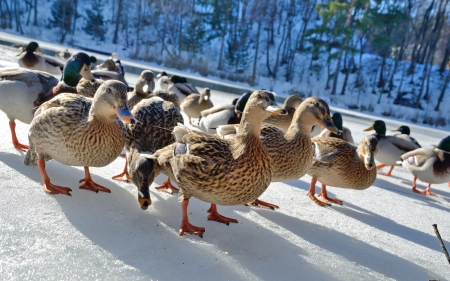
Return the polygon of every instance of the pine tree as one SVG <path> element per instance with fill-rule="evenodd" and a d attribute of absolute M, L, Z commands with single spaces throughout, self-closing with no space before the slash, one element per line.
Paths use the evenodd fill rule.
<path fill-rule="evenodd" d="M 75 13 L 75 11 L 73 8 L 71 0 L 58 0 L 51 6 L 51 18 L 49 19 L 49 23 L 51 26 L 60 28 L 61 37 L 60 39 L 60 43 L 64 42 L 66 35 L 71 31 L 72 23 L 72 19 Z"/>
<path fill-rule="evenodd" d="M 107 30 L 103 17 L 102 12 L 103 0 L 93 0 L 91 9 L 86 11 L 87 15 L 86 22 L 84 26 L 83 25 L 83 30 L 94 39 L 97 41 L 104 41 Z"/>

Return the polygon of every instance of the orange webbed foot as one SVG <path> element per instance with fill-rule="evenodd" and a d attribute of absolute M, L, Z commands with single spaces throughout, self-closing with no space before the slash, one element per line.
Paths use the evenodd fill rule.
<path fill-rule="evenodd" d="M 115 180 L 127 182 L 131 182 L 131 179 L 129 175 L 128 171 L 125 171 L 121 173 L 112 177 L 113 180 Z"/>
<path fill-rule="evenodd" d="M 230 222 L 234 223 L 238 223 L 239 222 L 235 219 L 223 216 L 218 213 L 217 210 L 216 204 L 211 204 L 211 206 L 208 210 L 207 212 L 209 213 L 208 218 L 208 220 L 216 221 L 224 224 L 229 225 Z"/>
<path fill-rule="evenodd" d="M 309 193 L 307 194 L 310 199 L 315 203 L 320 206 L 324 207 L 327 206 L 331 206 L 331 204 L 324 202 L 321 201 L 317 199 L 314 195 L 314 194 Z"/>
<path fill-rule="evenodd" d="M 157 186 L 154 188 L 163 192 L 170 193 L 168 194 L 178 193 L 179 191 L 179 189 L 175 187 L 171 184 L 170 178 L 168 178 L 162 185 L 158 186 Z"/>
<path fill-rule="evenodd" d="M 73 190 L 67 187 L 64 187 L 52 184 L 53 183 L 47 182 L 49 183 L 44 183 L 44 185 L 43 189 L 46 193 L 54 195 L 59 194 L 64 194 L 70 196 L 71 196 L 71 193 L 69 193 Z"/>
<path fill-rule="evenodd" d="M 417 187 L 413 186 L 412 191 L 416 193 L 423 194 L 421 195 L 437 196 L 435 193 L 431 193 L 430 190 L 430 189 L 428 186 L 425 190 L 421 191 L 415 188 Z"/>
<path fill-rule="evenodd" d="M 343 205 L 343 202 L 340 200 L 333 198 L 328 197 L 327 194 L 321 193 L 319 193 L 318 196 L 322 198 L 323 201 L 328 202 L 334 203 L 339 205 Z"/>
<path fill-rule="evenodd" d="M 108 193 L 111 193 L 111 190 L 103 186 L 96 183 L 90 178 L 86 178 L 82 179 L 78 182 L 80 183 L 84 182 L 85 183 L 78 188 L 83 189 L 84 189 L 96 192 L 97 193 L 100 191 Z"/>
<path fill-rule="evenodd" d="M 19 143 L 14 143 L 15 150 L 16 149 L 24 152 L 28 152 L 26 151 L 30 148 L 28 147 L 30 146 Z"/>
<path fill-rule="evenodd" d="M 272 210 L 280 208 L 279 207 L 279 206 L 274 204 L 257 199 L 247 204 L 244 205 L 248 205 L 257 206 L 268 208 Z"/>
<path fill-rule="evenodd" d="M 203 227 L 198 227 L 193 225 L 188 222 L 184 222 L 180 227 L 179 234 L 179 236 L 183 236 L 186 234 L 190 234 L 197 235 L 201 238 L 203 238 L 203 233 L 205 232 L 205 228 Z"/>

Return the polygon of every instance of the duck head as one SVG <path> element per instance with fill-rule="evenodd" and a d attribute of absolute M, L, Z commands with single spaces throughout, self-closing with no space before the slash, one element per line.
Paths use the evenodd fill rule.
<path fill-rule="evenodd" d="M 204 88 L 204 89 L 201 94 L 201 100 L 205 100 L 206 101 L 210 99 L 210 89 L 208 88 Z"/>
<path fill-rule="evenodd" d="M 391 130 L 393 131 L 391 132 L 397 132 L 397 131 L 401 133 L 402 134 L 410 135 L 410 128 L 407 126 L 400 126 L 399 128 Z"/>
<path fill-rule="evenodd" d="M 365 129 L 364 130 L 364 131 L 368 131 L 375 130 L 376 133 L 380 135 L 385 135 L 386 131 L 386 126 L 384 121 L 380 120 L 375 120 L 377 121 L 374 121 L 373 125 Z"/>
<path fill-rule="evenodd" d="M 141 209 L 146 210 L 152 203 L 150 196 L 149 187 L 153 183 L 155 176 L 154 164 L 154 160 L 151 155 L 151 153 L 139 153 L 136 148 L 132 147 L 131 148 L 127 148 L 128 168 L 131 180 L 136 186 L 138 189 L 138 201 L 141 207 Z"/>
<path fill-rule="evenodd" d="M 448 152 L 450 152 L 450 136 L 448 136 L 446 137 L 440 141 L 440 142 L 437 147 L 438 149 Z"/>
<path fill-rule="evenodd" d="M 338 130 L 343 131 L 343 122 L 342 115 L 340 113 L 336 112 L 332 115 L 332 119 L 334 124 Z"/>
<path fill-rule="evenodd" d="M 340 131 L 336 128 L 330 115 L 330 110 L 328 104 L 323 100 L 317 97 L 312 97 L 307 98 L 303 101 L 297 109 L 294 115 L 293 120 L 297 120 L 297 122 L 292 122 L 290 126 L 299 126 L 299 122 L 306 132 L 310 132 L 312 128 L 315 124 L 318 124 L 330 131 L 336 134 L 340 134 Z"/>
<path fill-rule="evenodd" d="M 117 80 L 107 80 L 99 87 L 95 94 L 93 99 L 93 103 L 90 110 L 90 114 L 97 117 L 105 119 L 113 120 L 116 116 L 125 123 L 129 123 L 133 124 L 137 121 L 129 109 L 127 105 L 127 86 L 123 83 Z"/>
<path fill-rule="evenodd" d="M 262 123 L 264 119 L 265 119 L 272 115 L 283 115 L 287 114 L 287 110 L 279 106 L 276 102 L 273 93 L 269 91 L 263 90 L 257 90 L 250 95 L 243 111 L 243 119 L 247 119 L 250 123 L 255 124 Z"/>
<path fill-rule="evenodd" d="M 78 82 L 83 78 L 88 81 L 95 81 L 95 79 L 91 72 L 90 66 L 91 64 L 91 59 L 86 53 L 82 52 L 76 52 L 68 59 L 64 66 L 62 80 L 68 85 L 73 87 L 77 86 Z"/>
<path fill-rule="evenodd" d="M 378 140 L 375 136 L 371 135 L 368 136 L 366 136 L 363 140 L 362 139 L 358 146 L 357 151 L 361 158 L 362 157 L 363 157 L 365 166 L 367 170 L 371 170 L 372 168 L 376 166 L 375 161 L 375 156 L 378 151 Z"/>
<path fill-rule="evenodd" d="M 147 95 L 151 94 L 155 88 L 154 75 L 152 71 L 148 70 L 144 70 L 136 82 L 135 87 L 136 92 L 140 94 Z"/>

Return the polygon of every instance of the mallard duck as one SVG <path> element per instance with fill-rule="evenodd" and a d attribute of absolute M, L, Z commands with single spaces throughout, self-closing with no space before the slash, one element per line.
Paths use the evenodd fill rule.
<path fill-rule="evenodd" d="M 168 86 L 170 83 L 170 78 L 166 72 L 161 72 L 163 73 L 159 73 L 156 77 L 157 80 L 156 81 L 155 90 L 167 90 Z"/>
<path fill-rule="evenodd" d="M 187 210 L 190 197 L 194 196 L 201 200 L 211 203 L 208 219 L 228 224 L 238 221 L 218 214 L 216 204 L 225 205 L 234 205 L 247 203 L 255 199 L 266 190 L 271 181 L 272 167 L 270 159 L 260 139 L 260 130 L 263 120 L 272 114 L 286 114 L 287 111 L 277 106 L 272 93 L 267 91 L 255 91 L 249 99 L 243 113 L 238 133 L 234 138 L 226 139 L 198 131 L 194 131 L 181 124 L 174 128 L 176 143 L 155 152 L 154 156 L 164 173 L 178 182 L 182 204 L 182 221 L 179 234 L 183 236 L 186 232 L 201 236 L 205 230 L 203 227 L 197 227 L 189 223 Z"/>
<path fill-rule="evenodd" d="M 130 136 L 126 143 L 127 158 L 129 174 L 132 182 L 139 188 L 138 201 L 142 209 L 146 210 L 151 203 L 149 191 L 149 186 L 153 183 L 154 177 L 160 173 L 160 170 L 155 170 L 158 166 L 153 163 L 155 160 L 149 157 L 157 150 L 174 143 L 175 139 L 173 137 L 172 132 L 177 123 L 183 123 L 183 117 L 173 103 L 165 101 L 158 97 L 154 97 L 141 101 L 133 108 L 132 113 L 138 121 L 136 124 L 131 124 L 127 125 L 127 136 Z M 164 185 L 155 188 L 169 193 L 178 192 L 178 189 L 170 185 Z"/>
<path fill-rule="evenodd" d="M 169 92 L 174 92 L 178 97 L 181 104 L 185 97 L 191 94 L 200 94 L 198 90 L 192 85 L 188 83 L 187 82 L 186 78 L 175 75 L 173 76 L 172 76 L 170 80 L 172 82 L 168 85 L 167 90 Z"/>
<path fill-rule="evenodd" d="M 148 70 L 143 70 L 139 78 L 137 80 L 133 91 L 128 93 L 128 107 L 131 109 L 142 100 L 148 98 L 155 88 L 154 75 L 152 71 Z"/>
<path fill-rule="evenodd" d="M 109 59 L 105 60 L 102 64 L 98 66 L 98 69 L 94 70 L 92 70 L 92 74 L 97 78 L 105 81 L 108 80 L 117 80 L 123 82 L 128 88 L 128 86 L 127 82 L 126 82 L 123 74 L 117 71 L 116 67 L 116 63 L 113 60 Z"/>
<path fill-rule="evenodd" d="M 244 92 L 237 100 L 233 100 L 233 104 L 216 106 L 201 112 L 202 117 L 199 123 L 198 127 L 201 131 L 206 132 L 212 134 L 216 133 L 216 129 L 220 127 L 218 126 L 229 124 L 239 124 L 241 119 L 242 113 L 249 98 L 252 93 L 250 92 Z"/>
<path fill-rule="evenodd" d="M 93 182 L 89 172 L 89 167 L 101 167 L 107 165 L 116 159 L 124 147 L 125 141 L 123 124 L 114 117 L 118 116 L 123 121 L 128 123 L 136 121 L 126 105 L 127 95 L 127 87 L 119 81 L 105 81 L 96 93 L 93 99 L 88 98 L 75 94 L 61 94 L 40 106 L 31 122 L 28 136 L 30 145 L 24 161 L 25 165 L 33 165 L 37 163 L 42 179 L 44 187 L 44 191 L 50 194 L 65 194 L 70 195 L 71 189 L 67 187 L 63 187 L 52 184 L 45 170 L 45 161 L 53 159 L 65 165 L 78 166 L 84 166 L 85 178 L 79 181 L 85 183 L 79 188 L 95 191 L 111 192 L 109 189 Z"/>
<path fill-rule="evenodd" d="M 386 174 L 382 173 L 378 173 L 381 175 L 390 176 L 395 165 L 400 166 L 397 162 L 404 153 L 420 148 L 417 145 L 403 139 L 393 136 L 386 136 L 386 127 L 384 121 L 380 120 L 376 120 L 373 125 L 365 129 L 364 131 L 368 131 L 375 130 L 377 134 L 374 134 L 377 138 L 379 142 L 378 147 L 378 152 L 375 157 L 375 161 L 376 160 L 382 164 L 377 166 L 377 170 L 378 170 L 386 166 L 391 166 L 390 170 Z"/>
<path fill-rule="evenodd" d="M 77 84 L 81 73 L 86 79 L 94 79 L 90 71 L 83 71 L 87 67 L 83 61 L 83 56 L 72 57 L 67 61 L 64 70 L 63 81 L 58 83 L 57 79 L 48 73 L 19 67 L 15 68 L 6 68 L 0 69 L 0 110 L 6 113 L 8 118 L 12 137 L 12 141 L 15 148 L 24 151 L 29 147 L 20 143 L 16 137 L 15 128 L 16 125 L 14 120 L 18 120 L 24 123 L 29 124 L 33 118 L 33 110 L 44 102 L 49 100 L 62 92 L 75 92 L 75 88 L 71 87 Z"/>
<path fill-rule="evenodd" d="M 319 137 L 336 137 L 344 140 L 353 144 L 354 142 L 351 132 L 347 127 L 343 127 L 343 121 L 342 116 L 340 113 L 336 112 L 332 114 L 332 119 L 334 124 L 341 132 L 339 135 L 332 132 L 326 129 L 322 130 L 322 131 L 319 135 Z"/>
<path fill-rule="evenodd" d="M 91 70 L 96 70 L 99 64 L 99 63 L 96 57 L 94 56 L 90 56 L 91 66 L 90 65 Z"/>
<path fill-rule="evenodd" d="M 287 132 L 287 130 L 291 124 L 293 117 L 297 107 L 303 102 L 303 100 L 301 96 L 296 94 L 292 94 L 287 98 L 285 100 L 283 106 L 288 112 L 288 115 L 271 116 L 263 122 L 282 129 Z"/>
<path fill-rule="evenodd" d="M 442 139 L 438 146 L 434 148 L 419 148 L 404 154 L 400 157 L 402 161 L 399 161 L 403 167 L 411 173 L 414 177 L 412 188 L 413 192 L 432 196 L 436 196 L 435 194 L 430 192 L 431 184 L 440 184 L 450 181 L 450 136 L 447 137 Z M 418 179 L 429 184 L 423 192 L 416 189 L 416 182 Z"/>
<path fill-rule="evenodd" d="M 178 97 L 175 93 L 160 89 L 161 90 L 157 90 L 153 91 L 150 97 L 156 96 L 162 98 L 163 100 L 171 102 L 180 110 L 180 102 Z"/>
<path fill-rule="evenodd" d="M 263 125 L 261 132 L 261 140 L 272 161 L 272 182 L 284 182 L 294 180 L 304 176 L 312 164 L 313 156 L 312 142 L 309 133 L 315 124 L 319 124 L 338 134 L 338 130 L 333 124 L 330 114 L 330 110 L 326 102 L 317 97 L 310 97 L 301 103 L 293 114 L 292 120 L 290 125 L 286 131 L 280 128 L 269 125 Z M 256 206 L 263 206 L 273 209 L 279 206 L 257 199 L 249 203 Z M 221 130 L 226 129 L 221 126 Z M 218 131 L 219 136 L 222 133 Z"/>
<path fill-rule="evenodd" d="M 338 138 L 320 137 L 312 139 L 313 143 L 314 157 L 312 164 L 307 173 L 312 177 L 309 190 L 308 195 L 315 203 L 321 206 L 331 205 L 325 202 L 331 202 L 342 205 L 342 200 L 327 197 L 326 185 L 337 187 L 360 190 L 364 190 L 372 185 L 376 179 L 377 175 L 377 170 L 372 168 L 376 166 L 374 158 L 376 156 L 378 148 L 378 140 L 374 135 L 369 135 L 362 140 L 357 147 L 351 143 Z M 322 197 L 323 201 L 318 200 L 315 196 L 315 185 L 318 180 L 322 185 L 322 190 L 318 197 Z"/>
<path fill-rule="evenodd" d="M 56 56 L 65 61 L 66 61 L 70 58 L 71 54 L 67 48 L 63 51 L 61 51 L 56 54 Z"/>
<path fill-rule="evenodd" d="M 210 99 L 210 89 L 205 87 L 201 94 L 197 94 L 193 93 L 186 97 L 182 102 L 180 106 L 181 108 L 186 114 L 188 116 L 189 124 L 192 125 L 191 118 L 197 118 L 201 117 L 201 111 L 208 109 L 213 107 L 213 104 Z"/>
<path fill-rule="evenodd" d="M 400 134 L 393 135 L 395 136 L 403 139 L 412 143 L 416 145 L 420 148 L 421 146 L 414 138 L 410 136 L 410 129 L 408 126 L 404 126 L 404 125 L 396 129 L 393 129 L 392 132 L 400 132 Z"/>
<path fill-rule="evenodd" d="M 61 75 L 64 65 L 65 64 L 57 59 L 44 55 L 40 49 L 37 42 L 30 42 L 25 49 L 20 53 L 16 55 L 19 56 L 19 61 L 18 59 L 19 66 L 33 70 L 38 70 L 47 72 L 53 74 L 57 75 Z M 34 53 L 38 51 L 40 53 Z"/>

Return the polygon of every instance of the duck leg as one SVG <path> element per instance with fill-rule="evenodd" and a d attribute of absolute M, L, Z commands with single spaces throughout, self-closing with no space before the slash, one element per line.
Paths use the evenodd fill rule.
<path fill-rule="evenodd" d="M 43 187 L 44 192 L 48 193 L 49 194 L 65 194 L 69 196 L 71 196 L 70 192 L 72 191 L 70 188 L 66 187 L 58 186 L 51 183 L 45 169 L 45 163 L 44 159 L 40 158 L 37 161 L 38 168 L 43 182 L 44 188 Z"/>
<path fill-rule="evenodd" d="M 179 191 L 179 189 L 175 187 L 171 184 L 170 178 L 168 177 L 167 179 L 162 185 L 154 187 L 158 190 L 169 193 L 170 194 L 174 193 L 178 193 Z"/>
<path fill-rule="evenodd" d="M 438 196 L 435 194 L 430 192 L 431 184 L 431 183 L 429 184 L 425 190 L 421 191 L 416 189 L 416 185 L 417 177 L 415 176 L 413 181 L 412 188 L 413 192 L 425 195 L 434 196 Z"/>
<path fill-rule="evenodd" d="M 394 168 L 394 166 L 391 166 L 389 171 L 387 172 L 389 173 L 378 173 L 379 175 L 390 176 L 391 176 L 392 171 Z"/>
<path fill-rule="evenodd" d="M 249 205 L 265 207 L 270 208 L 272 210 L 277 209 L 280 207 L 274 204 L 257 199 L 247 204 L 244 204 L 248 206 Z"/>
<path fill-rule="evenodd" d="M 100 191 L 108 193 L 111 193 L 111 190 L 94 182 L 91 177 L 88 166 L 84 166 L 85 174 L 85 178 L 81 179 L 79 182 L 80 183 L 84 182 L 85 183 L 78 188 L 83 189 L 84 189 L 93 191 L 97 193 Z"/>
<path fill-rule="evenodd" d="M 383 164 L 379 164 L 381 165 L 377 165 L 376 168 L 377 170 L 381 169 L 387 165 Z"/>
<path fill-rule="evenodd" d="M 322 198 L 323 201 L 327 202 L 331 202 L 336 204 L 343 205 L 342 201 L 337 199 L 331 198 L 329 198 L 327 194 L 326 185 L 322 184 L 322 188 L 321 193 L 318 194 L 318 196 Z"/>
<path fill-rule="evenodd" d="M 187 208 L 189 203 L 189 199 L 184 199 L 182 202 L 182 221 L 179 232 L 179 235 L 182 236 L 186 233 L 188 233 L 198 235 L 202 238 L 203 238 L 203 233 L 205 232 L 205 228 L 192 225 L 189 222 Z"/>
<path fill-rule="evenodd" d="M 27 151 L 29 147 L 26 145 L 19 143 L 19 142 L 16 135 L 15 131 L 15 127 L 16 127 L 15 121 L 9 121 L 9 124 L 12 137 L 12 142 L 15 148 L 24 152 L 26 152 Z"/>
<path fill-rule="evenodd" d="M 315 187 L 317 180 L 318 179 L 313 177 L 311 180 L 310 187 L 310 188 L 307 194 L 313 202 L 314 202 L 320 206 L 331 206 L 331 204 L 323 202 L 319 200 L 315 197 Z"/>
<path fill-rule="evenodd" d="M 130 178 L 128 171 L 128 161 L 126 157 L 125 160 L 126 158 L 125 166 L 123 172 L 119 174 L 112 177 L 112 179 L 122 181 L 129 182 L 131 181 Z"/>
<path fill-rule="evenodd" d="M 239 222 L 235 219 L 227 217 L 221 215 L 217 212 L 217 208 L 216 204 L 211 203 L 211 207 L 209 208 L 207 212 L 209 213 L 208 218 L 208 220 L 211 220 L 226 224 L 227 225 L 229 225 L 230 222 L 237 223 Z"/>

